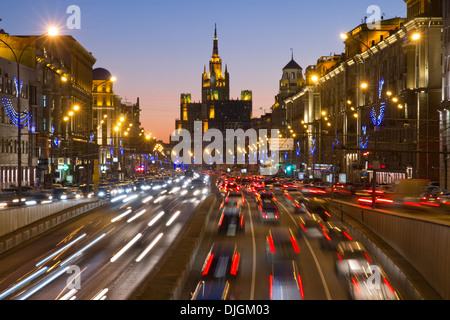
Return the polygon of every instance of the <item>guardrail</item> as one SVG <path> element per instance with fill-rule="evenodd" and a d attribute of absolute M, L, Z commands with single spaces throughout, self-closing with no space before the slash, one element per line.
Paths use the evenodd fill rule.
<path fill-rule="evenodd" d="M 0 254 L 50 229 L 79 215 L 99 207 L 108 202 L 95 199 L 84 199 L 75 201 L 64 201 L 48 204 L 36 206 L 4 210 L 0 211 Z"/>
<path fill-rule="evenodd" d="M 379 239 L 371 239 L 371 242 L 381 244 L 381 249 L 374 248 L 380 259 L 387 263 L 390 272 L 394 273 L 413 298 L 432 300 L 443 299 L 450 299 L 450 257 L 449 253 L 450 245 L 450 222 L 421 218 L 412 214 L 400 213 L 378 209 L 374 210 L 367 207 L 351 204 L 337 200 L 328 201 L 329 206 L 335 214 L 345 219 L 349 217 L 357 223 L 362 225 L 373 233 Z"/>

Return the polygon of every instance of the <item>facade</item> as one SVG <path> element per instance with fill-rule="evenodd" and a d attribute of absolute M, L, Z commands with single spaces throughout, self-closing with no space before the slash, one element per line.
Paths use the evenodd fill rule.
<path fill-rule="evenodd" d="M 378 183 L 389 183 L 398 178 L 411 178 L 439 180 L 438 111 L 441 98 L 441 38 L 442 18 L 419 15 L 406 19 L 396 18 L 380 22 L 380 27 L 375 30 L 362 23 L 346 35 L 346 50 L 342 59 L 338 56 L 319 59 L 318 64 L 308 68 L 307 86 L 300 92 L 286 101 L 290 126 L 294 128 L 299 151 L 294 159 L 309 177 L 331 180 L 331 172 L 342 181 L 371 181 L 375 170 Z M 417 33 L 421 35 L 418 39 L 411 37 Z M 328 68 L 322 68 L 326 59 Z M 315 74 L 315 83 L 309 79 Z"/>
<path fill-rule="evenodd" d="M 275 98 L 275 102 L 271 109 L 272 111 L 272 128 L 278 129 L 282 136 L 286 136 L 288 133 L 288 121 L 287 108 L 285 100 L 297 94 L 303 87 L 305 83 L 303 76 L 303 68 L 296 62 L 292 56 L 290 61 L 282 70 L 282 76 L 279 82 L 279 92 Z"/>
<path fill-rule="evenodd" d="M 202 76 L 202 102 L 192 102 L 191 93 L 181 94 L 180 105 L 180 119 L 176 120 L 176 129 L 185 129 L 192 133 L 194 132 L 194 121 L 202 121 L 204 131 L 214 128 L 224 132 L 228 129 L 242 129 L 246 130 L 251 127 L 252 109 L 252 92 L 247 90 L 241 91 L 241 99 L 230 99 L 230 78 L 227 67 L 223 71 L 222 61 L 219 55 L 217 29 L 215 29 L 213 48 L 213 53 L 209 65 L 209 73 L 205 67 Z"/>
<path fill-rule="evenodd" d="M 93 167 L 93 156 L 97 151 L 96 145 L 92 138 L 93 131 L 92 124 L 92 69 L 97 59 L 71 36 L 57 36 L 50 38 L 36 38 L 36 46 L 38 69 L 42 72 L 43 94 L 43 106 L 47 111 L 48 120 L 44 131 L 50 138 L 49 144 L 50 152 L 49 169 L 52 182 L 65 183 L 89 183 Z"/>
<path fill-rule="evenodd" d="M 450 157 L 448 153 L 450 150 L 450 3 L 447 1 L 443 1 L 443 42 L 442 63 L 443 61 L 442 70 L 442 103 L 440 113 L 440 139 L 441 165 L 440 186 L 443 188 L 448 190 L 450 186 Z"/>

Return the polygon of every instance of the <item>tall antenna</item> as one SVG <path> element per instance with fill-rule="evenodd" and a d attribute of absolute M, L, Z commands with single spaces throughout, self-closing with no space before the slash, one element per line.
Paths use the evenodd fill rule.
<path fill-rule="evenodd" d="M 291 58 L 293 61 L 293 48 L 289 49 L 291 50 Z"/>

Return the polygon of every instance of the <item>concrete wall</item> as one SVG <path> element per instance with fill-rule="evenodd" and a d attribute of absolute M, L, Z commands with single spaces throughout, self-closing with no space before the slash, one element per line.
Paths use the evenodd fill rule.
<path fill-rule="evenodd" d="M 85 200 L 61 202 L 30 207 L 25 207 L 21 209 L 13 209 L 0 211 L 0 254 L 50 229 L 79 215 L 94 209 L 104 204 L 105 201 L 87 199 Z"/>
<path fill-rule="evenodd" d="M 33 206 L 24 206 L 20 208 L 5 209 L 0 211 L 0 237 L 13 232 L 20 228 L 33 223 L 39 220 L 47 217 L 57 212 L 63 211 L 69 208 L 84 203 L 91 202 L 94 200 L 88 199 L 82 199 L 75 201 L 60 201 L 52 203 Z"/>
<path fill-rule="evenodd" d="M 450 257 L 449 253 L 450 247 L 450 222 L 441 222 L 437 221 L 420 219 L 410 214 L 394 213 L 382 210 L 374 210 L 356 205 L 351 205 L 347 203 L 335 200 L 329 202 L 330 206 L 334 209 L 335 213 L 347 215 L 363 225 L 372 231 L 389 245 L 397 253 L 409 263 L 429 284 L 439 296 L 441 298 L 446 300 L 450 299 Z"/>

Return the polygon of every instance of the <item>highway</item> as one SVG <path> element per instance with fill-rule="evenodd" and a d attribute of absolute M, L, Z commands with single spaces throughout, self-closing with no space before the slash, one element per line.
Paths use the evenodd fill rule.
<path fill-rule="evenodd" d="M 182 299 L 190 299 L 197 285 L 201 280 L 202 269 L 206 258 L 213 243 L 228 242 L 235 242 L 241 255 L 238 277 L 231 282 L 231 299 L 240 300 L 270 300 L 269 286 L 270 265 L 266 258 L 266 238 L 270 228 L 285 227 L 291 229 L 296 236 L 300 252 L 297 262 L 302 280 L 305 300 L 347 300 L 351 299 L 344 280 L 338 277 L 335 271 L 336 252 L 322 249 L 319 240 L 324 236 L 318 229 L 310 228 L 305 232 L 298 226 L 299 216 L 295 212 L 291 201 L 282 194 L 277 195 L 280 218 L 280 223 L 267 223 L 261 221 L 259 210 L 253 197 L 246 197 L 245 210 L 245 234 L 228 235 L 218 235 L 217 228 L 219 217 L 219 211 L 211 218 L 195 265 L 190 274 L 183 291 Z M 221 202 L 222 196 L 216 192 L 217 201 Z"/>
<path fill-rule="evenodd" d="M 194 196 L 193 191 L 178 184 L 159 189 L 135 192 L 112 199 L 109 204 L 53 229 L 46 233 L 0 256 L 0 299 L 13 300 L 126 300 L 133 291 L 155 267 L 161 257 L 165 254 L 184 226 L 189 221 L 197 206 L 207 194 L 199 189 Z"/>

